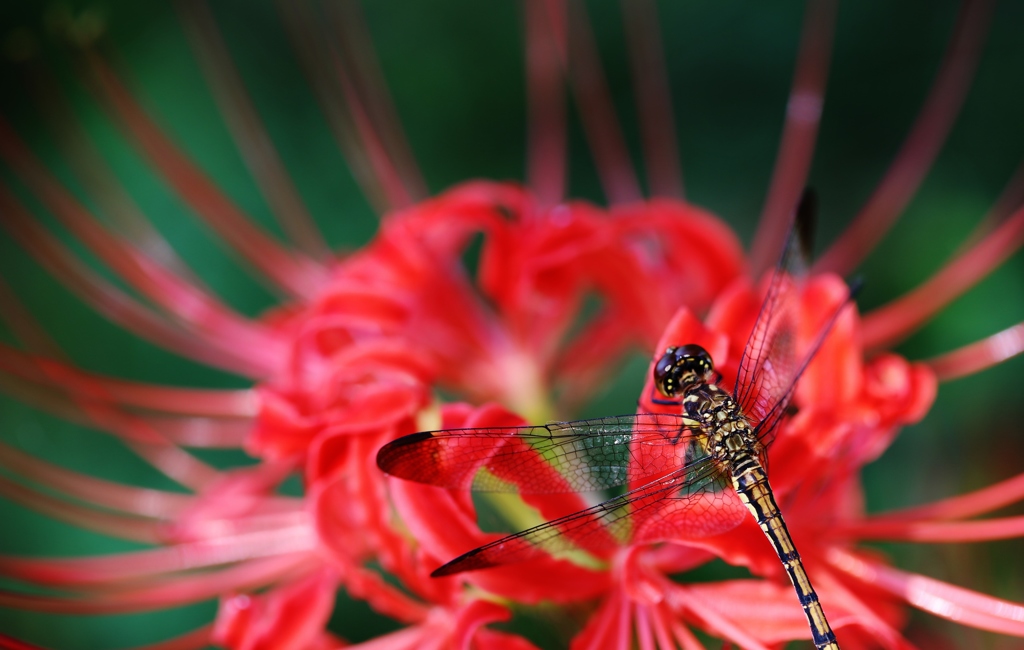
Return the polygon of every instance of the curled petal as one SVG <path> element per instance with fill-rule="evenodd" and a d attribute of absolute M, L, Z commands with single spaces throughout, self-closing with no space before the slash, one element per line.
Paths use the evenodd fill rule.
<path fill-rule="evenodd" d="M 309 451 L 319 438 L 341 435 L 345 436 L 377 434 L 411 423 L 430 398 L 424 385 L 404 371 L 394 372 L 391 368 L 369 367 L 340 369 L 315 392 L 311 391 L 264 388 L 259 391 L 263 406 L 246 446 L 250 451 L 269 460 L 294 458 Z M 310 467 L 317 473 L 329 471 L 330 464 L 321 459 Z"/>
<path fill-rule="evenodd" d="M 859 322 L 852 307 L 847 307 L 837 319 L 798 383 L 796 398 L 798 403 L 812 405 L 816 408 L 835 411 L 855 400 L 862 388 L 864 364 L 858 338 Z M 798 350 L 806 350 L 816 341 L 822 329 L 839 306 L 849 299 L 849 289 L 840 277 L 829 275 L 812 277 L 804 288 L 801 297 L 798 336 Z"/>
<path fill-rule="evenodd" d="M 641 203 L 634 203 L 613 208 L 609 244 L 600 257 L 588 261 L 588 267 L 602 291 L 612 302 L 612 307 L 627 317 L 648 345 L 655 341 L 669 319 L 680 307 L 687 306 L 696 311 L 702 311 L 715 300 L 722 290 L 742 274 L 745 265 L 740 244 L 734 233 L 720 220 L 700 208 L 683 202 L 664 199 L 654 199 Z"/>
<path fill-rule="evenodd" d="M 311 483 L 307 500 L 313 512 L 318 536 L 324 550 L 334 554 L 333 559 L 343 566 L 360 563 L 375 552 L 386 553 L 381 539 L 387 536 L 389 516 L 384 478 L 372 460 L 381 443 L 379 437 L 364 435 L 333 435 L 320 440 L 311 450 L 310 463 L 314 468 L 306 472 Z"/>
<path fill-rule="evenodd" d="M 259 595 L 239 594 L 222 599 L 213 635 L 214 642 L 234 650 L 306 650 L 328 635 L 324 630 L 333 606 L 337 580 L 330 571 L 318 571 L 302 579 Z"/>

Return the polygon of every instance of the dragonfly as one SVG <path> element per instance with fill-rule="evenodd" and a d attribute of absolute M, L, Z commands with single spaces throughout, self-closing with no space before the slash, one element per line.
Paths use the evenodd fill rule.
<path fill-rule="evenodd" d="M 726 389 L 711 357 L 703 347 L 692 343 L 668 347 L 653 365 L 653 412 L 526 426 L 444 430 L 412 434 L 387 443 L 378 453 L 377 466 L 391 476 L 441 487 L 482 492 L 556 493 L 601 491 L 626 486 L 625 492 L 585 509 L 508 536 L 465 553 L 432 572 L 435 578 L 577 551 L 603 552 L 624 542 L 666 541 L 722 534 L 752 515 L 778 556 L 795 589 L 817 649 L 838 650 L 838 644 L 773 494 L 766 471 L 766 450 L 787 413 L 798 380 L 856 290 L 831 315 L 801 357 L 796 351 L 797 299 L 807 271 L 815 198 L 807 191 L 794 213 L 793 223 L 741 357 L 732 391 Z"/>

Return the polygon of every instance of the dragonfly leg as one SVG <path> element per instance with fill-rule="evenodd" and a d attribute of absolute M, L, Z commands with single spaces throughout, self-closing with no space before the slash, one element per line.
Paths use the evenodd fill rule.
<path fill-rule="evenodd" d="M 660 398 L 656 396 L 657 394 L 656 390 L 652 386 L 650 400 L 653 404 L 672 406 L 677 406 L 682 404 L 681 399 Z"/>

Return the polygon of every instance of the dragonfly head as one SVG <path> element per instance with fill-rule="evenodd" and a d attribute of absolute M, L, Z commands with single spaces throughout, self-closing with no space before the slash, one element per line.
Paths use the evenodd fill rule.
<path fill-rule="evenodd" d="M 714 372 L 713 362 L 707 351 L 699 345 L 690 344 L 686 345 L 669 347 L 655 365 L 653 375 L 656 388 L 667 397 L 674 397 L 685 392 L 698 385 L 709 382 Z"/>

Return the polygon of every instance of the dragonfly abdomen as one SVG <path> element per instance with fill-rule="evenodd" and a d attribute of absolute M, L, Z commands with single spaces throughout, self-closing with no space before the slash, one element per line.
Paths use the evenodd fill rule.
<path fill-rule="evenodd" d="M 811 583 L 798 552 L 775 500 L 764 470 L 756 456 L 746 452 L 739 452 L 731 458 L 731 477 L 733 486 L 741 500 L 751 513 L 777 553 L 795 589 L 810 626 L 815 647 L 820 650 L 839 650 L 835 635 L 827 621 L 818 596 Z"/>

